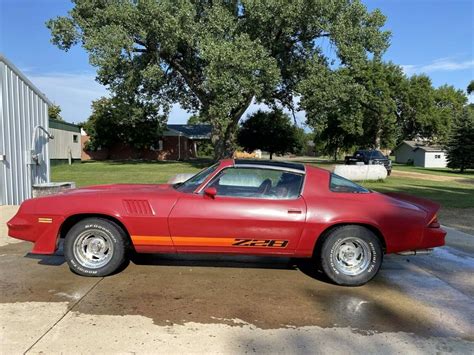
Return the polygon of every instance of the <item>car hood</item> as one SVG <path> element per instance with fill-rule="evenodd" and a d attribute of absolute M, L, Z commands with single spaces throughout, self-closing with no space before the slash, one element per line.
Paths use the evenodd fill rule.
<path fill-rule="evenodd" d="M 174 193 L 176 190 L 169 184 L 110 184 L 106 185 L 98 185 L 66 190 L 58 194 L 46 196 L 44 197 L 59 197 L 61 196 L 66 198 L 71 197 L 85 197 L 91 195 L 97 196 L 98 195 L 110 196 L 115 195 L 124 197 L 129 196 L 148 195 L 152 193 L 155 195 L 161 193 L 165 194 Z"/>

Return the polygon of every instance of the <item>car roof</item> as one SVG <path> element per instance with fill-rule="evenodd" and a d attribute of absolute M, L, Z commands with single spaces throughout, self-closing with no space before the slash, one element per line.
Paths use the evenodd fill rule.
<path fill-rule="evenodd" d="M 247 167 L 256 167 L 281 170 L 290 171 L 302 174 L 306 173 L 305 172 L 305 165 L 301 163 L 290 162 L 269 160 L 263 160 L 241 159 L 234 159 L 234 166 Z"/>

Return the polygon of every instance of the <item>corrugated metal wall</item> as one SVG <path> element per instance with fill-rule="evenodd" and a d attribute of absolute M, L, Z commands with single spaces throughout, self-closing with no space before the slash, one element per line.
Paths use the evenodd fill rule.
<path fill-rule="evenodd" d="M 31 197 L 31 190 L 32 184 L 50 182 L 50 165 L 49 167 L 47 136 L 37 129 L 34 145 L 34 149 L 37 153 L 41 153 L 43 159 L 39 165 L 28 165 L 31 161 L 31 139 L 34 128 L 39 124 L 47 130 L 49 126 L 48 119 L 48 107 L 51 103 L 15 66 L 0 54 L 0 155 L 3 159 L 0 163 L 0 204 L 19 204 L 24 200 Z"/>

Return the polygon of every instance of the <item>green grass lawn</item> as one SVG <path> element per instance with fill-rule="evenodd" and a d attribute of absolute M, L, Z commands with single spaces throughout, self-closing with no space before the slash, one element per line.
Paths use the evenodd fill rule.
<path fill-rule="evenodd" d="M 464 177 L 469 178 L 474 178 L 474 170 L 470 169 L 461 174 L 459 170 L 455 170 L 448 168 L 425 168 L 412 166 L 401 164 L 394 163 L 393 166 L 394 169 L 402 171 L 415 172 L 434 175 L 448 176 L 452 176 L 464 178 Z"/>
<path fill-rule="evenodd" d="M 138 161 L 115 161 L 75 163 L 71 165 L 59 165 L 51 167 L 52 175 L 52 181 L 74 181 L 77 187 L 115 183 L 166 183 L 169 178 L 180 173 L 194 173 L 209 165 L 211 161 L 205 160 L 199 160 L 191 162 L 168 162 L 152 161 L 148 162 Z"/>
<path fill-rule="evenodd" d="M 367 182 L 362 182 L 361 185 L 373 190 L 380 192 L 402 192 L 430 199 L 439 203 L 446 208 L 474 208 L 474 183 L 461 183 L 450 181 L 435 181 L 412 178 L 398 177 L 392 176 L 383 181 Z"/>

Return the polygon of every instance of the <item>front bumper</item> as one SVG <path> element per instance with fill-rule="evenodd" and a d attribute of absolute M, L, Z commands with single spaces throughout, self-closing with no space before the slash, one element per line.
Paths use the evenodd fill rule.
<path fill-rule="evenodd" d="M 11 220 L 7 222 L 8 230 L 8 235 L 13 238 L 33 242 L 34 246 L 32 252 L 34 254 L 53 254 L 56 250 L 60 226 L 64 220 L 64 218 L 60 216 L 48 216 L 32 214 L 24 214 L 19 212 Z"/>

